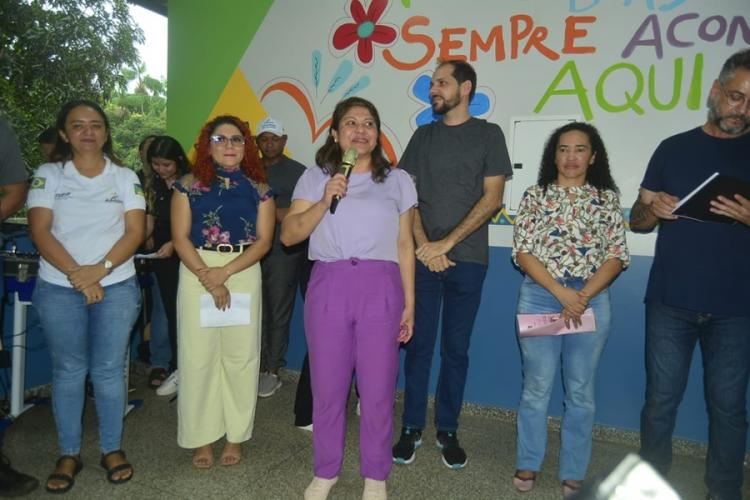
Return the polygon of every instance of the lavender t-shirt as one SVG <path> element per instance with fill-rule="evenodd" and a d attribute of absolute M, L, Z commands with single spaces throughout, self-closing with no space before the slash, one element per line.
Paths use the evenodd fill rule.
<path fill-rule="evenodd" d="M 398 263 L 397 245 L 399 230 L 399 216 L 417 204 L 417 193 L 412 179 L 404 170 L 392 169 L 382 183 L 376 183 L 372 180 L 371 173 L 352 173 L 348 185 L 347 194 L 339 203 L 335 214 L 326 213 L 310 236 L 309 259 L 329 262 L 353 258 L 392 261 Z M 291 200 L 301 199 L 316 203 L 322 198 L 326 184 L 331 178 L 317 166 L 312 166 L 299 178 Z"/>

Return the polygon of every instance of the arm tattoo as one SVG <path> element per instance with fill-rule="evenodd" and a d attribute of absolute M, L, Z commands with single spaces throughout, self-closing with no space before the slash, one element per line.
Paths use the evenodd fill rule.
<path fill-rule="evenodd" d="M 630 225 L 631 229 L 642 230 L 650 230 L 655 226 L 658 220 L 651 210 L 650 206 L 644 203 L 639 195 L 639 197 L 631 208 L 630 217 Z"/>

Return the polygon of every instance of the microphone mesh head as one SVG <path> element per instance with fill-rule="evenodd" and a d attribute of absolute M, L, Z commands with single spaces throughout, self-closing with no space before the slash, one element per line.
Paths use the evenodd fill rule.
<path fill-rule="evenodd" d="M 350 148 L 345 151 L 341 164 L 354 166 L 356 162 L 358 156 L 357 152 L 354 148 Z"/>

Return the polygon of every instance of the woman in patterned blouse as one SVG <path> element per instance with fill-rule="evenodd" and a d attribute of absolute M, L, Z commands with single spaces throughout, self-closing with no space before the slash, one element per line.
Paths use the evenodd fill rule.
<path fill-rule="evenodd" d="M 172 198 L 172 241 L 181 261 L 177 302 L 178 332 L 178 363 L 180 367 L 178 410 L 178 445 L 195 449 L 192 462 L 195 467 L 205 469 L 213 465 L 213 443 L 226 435 L 226 441 L 220 459 L 222 466 L 236 465 L 241 459 L 241 443 L 251 438 L 257 395 L 260 342 L 261 273 L 259 261 L 270 248 L 273 236 L 275 206 L 248 125 L 234 116 L 219 116 L 204 126 L 196 144 L 196 159 L 193 172 L 175 184 L 176 192 Z M 241 298 L 245 305 L 239 311 L 245 317 L 231 324 L 223 317 L 207 326 L 217 310 L 237 309 Z"/>
<path fill-rule="evenodd" d="M 521 492 L 532 489 L 544 457 L 547 431 L 546 420 L 548 406 L 559 359 L 562 363 L 562 374 L 565 393 L 561 433 L 560 474 L 565 498 L 581 488 L 591 454 L 596 368 L 610 330 L 610 303 L 608 286 L 629 262 L 625 239 L 623 219 L 615 183 L 611 176 L 607 153 L 598 131 L 590 124 L 574 122 L 557 129 L 546 143 L 537 183 L 524 193 L 515 221 L 512 258 L 526 275 L 519 294 L 518 313 L 560 313 L 567 325 L 579 327 L 584 310 L 593 309 L 596 325 L 593 332 L 545 336 L 519 336 L 523 367 L 523 390 L 518 412 L 517 470 L 512 481 Z"/>

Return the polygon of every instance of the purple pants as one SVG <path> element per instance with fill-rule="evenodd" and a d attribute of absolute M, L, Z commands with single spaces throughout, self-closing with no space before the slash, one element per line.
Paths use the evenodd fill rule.
<path fill-rule="evenodd" d="M 404 305 L 404 296 L 398 264 L 389 261 L 361 260 L 355 259 L 315 263 L 306 296 L 304 320 L 309 353 L 313 398 L 313 443 L 315 476 L 330 479 L 339 475 L 343 461 L 346 427 L 346 405 L 353 373 L 356 372 L 361 408 L 360 433 L 360 472 L 363 477 L 386 481 L 392 465 L 391 449 L 395 390 L 399 364 L 398 339 L 400 320 Z"/>

